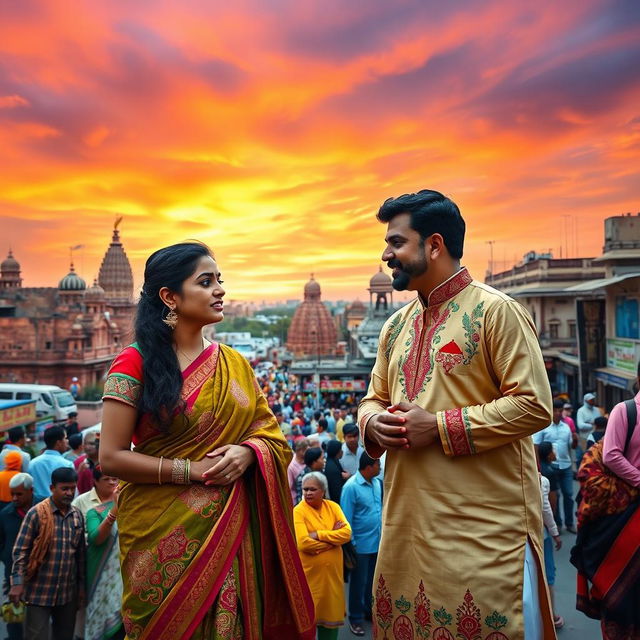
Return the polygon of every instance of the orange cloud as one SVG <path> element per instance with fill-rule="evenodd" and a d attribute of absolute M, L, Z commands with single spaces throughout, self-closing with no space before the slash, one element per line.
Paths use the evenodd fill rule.
<path fill-rule="evenodd" d="M 378 206 L 387 197 L 427 187 L 444 191 L 458 203 L 467 221 L 466 264 L 482 279 L 493 239 L 494 262 L 505 267 L 530 249 L 561 251 L 564 224 L 573 224 L 579 232 L 571 250 L 595 256 L 602 246 L 603 218 L 638 208 L 640 11 L 633 2 L 613 8 L 603 0 L 558 4 L 550 9 L 534 3 L 470 0 L 464 3 L 346 3 L 336 0 L 269 3 L 247 0 L 221 6 L 187 0 L 128 3 L 75 3 L 72 14 L 64 3 L 26 1 L 0 6 L 0 253 L 12 246 L 27 285 L 52 285 L 67 272 L 69 245 L 85 244 L 76 266 L 88 281 L 96 275 L 116 215 L 125 214 L 121 233 L 139 285 L 145 257 L 159 247 L 184 238 L 199 238 L 214 247 L 233 299 L 277 299 L 298 297 L 310 271 L 315 272 L 326 297 L 365 297 L 369 276 L 377 270 L 385 229 L 374 220 Z"/>

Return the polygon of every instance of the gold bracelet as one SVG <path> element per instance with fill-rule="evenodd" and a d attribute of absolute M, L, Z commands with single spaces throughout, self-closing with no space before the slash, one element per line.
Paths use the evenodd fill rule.
<path fill-rule="evenodd" d="M 191 484 L 190 473 L 190 466 L 191 460 L 187 458 L 185 461 L 185 484 Z"/>
<path fill-rule="evenodd" d="M 162 483 L 162 470 L 163 456 L 161 456 L 159 460 L 158 469 L 158 484 L 161 485 Z"/>
<path fill-rule="evenodd" d="M 190 484 L 190 479 L 187 472 L 188 465 L 185 459 L 174 458 L 172 464 L 172 482 L 175 484 Z"/>

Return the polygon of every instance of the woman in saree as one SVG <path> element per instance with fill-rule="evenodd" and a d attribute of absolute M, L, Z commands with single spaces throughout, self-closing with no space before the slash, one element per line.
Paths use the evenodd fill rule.
<path fill-rule="evenodd" d="M 122 351 L 113 363 L 105 384 L 100 460 L 104 472 L 122 479 L 117 516 L 124 588 L 122 610 L 128 640 L 276 639 L 283 638 L 310 640 L 314 637 L 313 603 L 297 553 L 286 472 L 292 454 L 247 361 L 235 349 L 203 339 L 202 327 L 223 320 L 223 290 L 219 269 L 207 246 L 191 241 L 154 252 L 147 261 L 135 326 L 136 342 Z"/>
<path fill-rule="evenodd" d="M 109 476 L 104 475 L 99 465 L 92 469 L 96 492 L 101 501 L 99 505 L 89 509 L 86 514 L 87 550 L 87 602 L 84 635 L 85 640 L 98 640 L 119 639 L 124 637 L 121 613 L 121 606 L 123 588 L 120 567 L 117 519 L 117 506 L 118 484 Z"/>

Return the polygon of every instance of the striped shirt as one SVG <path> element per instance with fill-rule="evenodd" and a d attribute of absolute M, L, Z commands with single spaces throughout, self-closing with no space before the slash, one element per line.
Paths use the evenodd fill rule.
<path fill-rule="evenodd" d="M 42 606 L 57 606 L 66 604 L 75 599 L 79 587 L 84 588 L 86 551 L 85 547 L 84 520 L 80 511 L 72 506 L 64 515 L 49 497 L 54 519 L 54 532 L 49 551 L 34 578 L 25 585 L 24 601 L 28 604 Z M 24 518 L 13 549 L 13 568 L 11 578 L 11 585 L 22 584 L 28 563 L 34 540 L 39 531 L 39 518 L 35 507 L 32 507 Z"/>

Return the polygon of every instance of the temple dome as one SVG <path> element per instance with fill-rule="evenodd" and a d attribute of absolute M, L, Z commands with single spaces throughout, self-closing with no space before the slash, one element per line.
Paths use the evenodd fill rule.
<path fill-rule="evenodd" d="M 72 261 L 70 268 L 70 272 L 61 280 L 60 280 L 58 288 L 62 291 L 84 291 L 86 288 L 86 283 L 81 277 L 77 275 Z"/>
<path fill-rule="evenodd" d="M 312 273 L 310 279 L 305 285 L 304 290 L 304 299 L 307 300 L 315 299 L 320 300 L 321 293 L 321 289 L 319 283 L 314 279 L 314 275 Z"/>
<path fill-rule="evenodd" d="M 85 302 L 97 302 L 105 300 L 105 292 L 103 288 L 98 284 L 97 280 L 94 280 L 93 285 L 86 289 L 84 296 Z"/>
<path fill-rule="evenodd" d="M 119 232 L 117 226 L 120 220 L 118 220 L 113 231 L 112 241 L 104 257 L 99 271 L 98 282 L 103 290 L 108 301 L 125 302 L 130 302 L 133 297 L 133 278 L 132 269 L 119 237 Z"/>
<path fill-rule="evenodd" d="M 13 274 L 18 273 L 19 275 L 21 269 L 19 263 L 14 257 L 11 249 L 10 248 L 7 258 L 0 263 L 0 272 L 3 275 Z"/>
<path fill-rule="evenodd" d="M 321 300 L 321 290 L 319 284 L 312 275 L 310 281 L 304 286 L 304 300 L 296 310 L 292 319 L 287 338 L 287 348 L 297 357 L 311 356 L 334 355 L 337 347 L 337 330 L 331 314 Z"/>
<path fill-rule="evenodd" d="M 382 271 L 382 266 L 380 266 L 378 272 L 371 278 L 370 283 L 370 290 L 383 293 L 391 292 L 393 288 L 392 284 L 392 280 L 390 276 Z"/>

